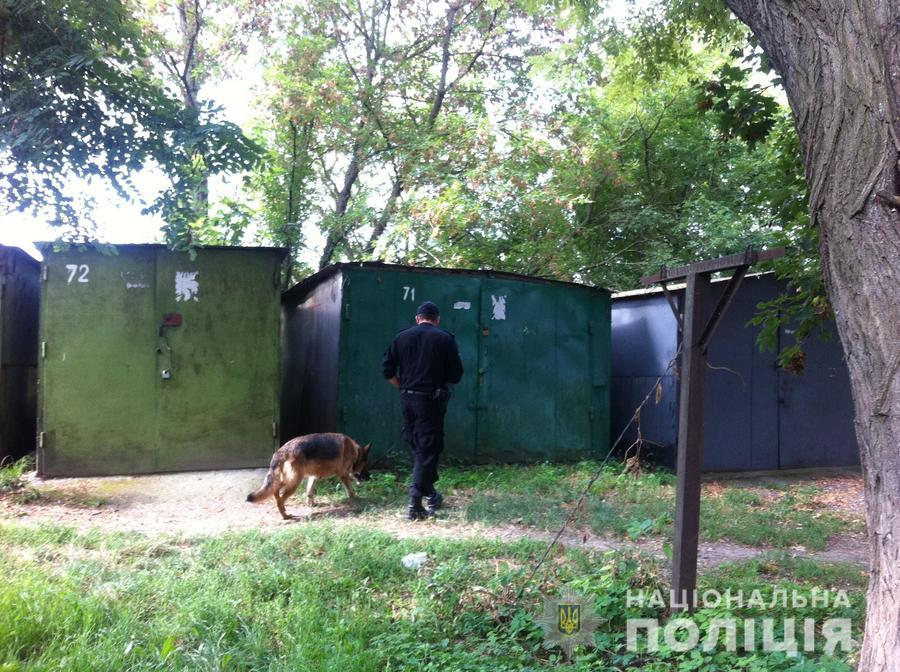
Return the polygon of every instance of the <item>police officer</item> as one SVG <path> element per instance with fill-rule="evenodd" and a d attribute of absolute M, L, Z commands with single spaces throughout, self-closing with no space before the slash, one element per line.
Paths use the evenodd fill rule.
<path fill-rule="evenodd" d="M 444 497 L 433 487 L 438 478 L 437 466 L 444 439 L 444 418 L 449 398 L 448 384 L 459 383 L 463 370 L 454 336 L 439 328 L 440 316 L 438 306 L 428 300 L 419 306 L 415 317 L 416 325 L 397 334 L 386 351 L 382 362 L 383 376 L 400 391 L 406 437 L 412 451 L 414 463 L 409 495 L 408 520 L 416 520 L 432 516 L 442 503 Z M 424 496 L 426 507 L 421 504 Z"/>

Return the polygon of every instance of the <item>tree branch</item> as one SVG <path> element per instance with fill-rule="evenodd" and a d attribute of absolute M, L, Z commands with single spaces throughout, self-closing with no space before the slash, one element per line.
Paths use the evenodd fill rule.
<path fill-rule="evenodd" d="M 443 101 L 447 91 L 447 75 L 449 67 L 450 57 L 450 43 L 455 23 L 455 18 L 459 8 L 459 1 L 449 3 L 447 14 L 447 24 L 442 39 L 441 73 L 437 90 L 434 97 L 432 106 L 427 119 L 427 126 L 429 130 L 433 127 L 442 107 Z"/>
<path fill-rule="evenodd" d="M 480 47 L 476 51 L 467 65 L 449 86 L 448 89 L 452 89 L 459 81 L 466 77 L 483 54 L 484 50 L 491 38 L 493 30 L 496 25 L 496 20 L 499 14 L 499 10 L 495 10 L 492 15 L 489 27 L 485 32 L 485 36 Z"/>

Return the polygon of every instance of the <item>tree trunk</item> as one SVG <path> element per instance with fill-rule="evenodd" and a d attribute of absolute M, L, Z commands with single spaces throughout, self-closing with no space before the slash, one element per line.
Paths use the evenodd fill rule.
<path fill-rule="evenodd" d="M 181 0 L 176 4 L 181 34 L 181 60 L 184 66 L 179 74 L 177 66 L 175 70 L 179 77 L 183 102 L 187 108 L 199 114 L 200 108 L 198 97 L 203 78 L 199 68 L 201 59 L 198 44 L 199 35 L 203 25 L 202 11 L 198 0 Z M 209 205 L 209 173 L 205 171 L 196 178 L 197 182 L 190 195 L 193 214 L 195 218 L 207 217 Z M 194 157 L 200 153 L 195 151 Z"/>
<path fill-rule="evenodd" d="M 404 179 L 398 174 L 393 181 L 391 193 L 374 226 L 372 232 L 364 250 L 364 255 L 368 256 L 375 259 L 374 253 L 379 239 L 383 234 L 392 215 L 403 189 Z"/>
<path fill-rule="evenodd" d="M 867 613 L 859 670 L 867 672 L 897 670 L 900 659 L 900 405 L 900 218 L 897 199 L 900 189 L 900 3 L 894 0 L 725 0 L 734 13 L 751 28 L 782 78 L 795 117 L 811 193 L 812 223 L 820 227 L 821 253 L 826 283 L 849 368 L 865 482 L 870 561 Z"/>
<path fill-rule="evenodd" d="M 319 261 L 319 270 L 330 264 L 339 245 L 346 240 L 348 227 L 345 218 L 352 194 L 352 191 L 361 171 L 361 161 L 359 157 L 362 147 L 358 136 L 352 148 L 352 158 L 344 177 L 344 182 L 341 190 L 336 196 L 335 201 L 334 222 L 328 233 L 323 251 Z M 358 133 L 362 133 L 361 127 Z"/>

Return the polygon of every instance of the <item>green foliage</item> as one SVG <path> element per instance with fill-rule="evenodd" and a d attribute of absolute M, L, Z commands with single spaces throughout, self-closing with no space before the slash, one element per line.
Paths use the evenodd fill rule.
<path fill-rule="evenodd" d="M 202 230 L 210 224 L 215 226 L 215 221 L 208 223 L 206 212 L 198 213 L 195 196 L 197 189 L 212 175 L 223 173 L 237 173 L 248 170 L 257 162 L 261 151 L 259 146 L 247 138 L 234 124 L 214 119 L 219 111 L 209 103 L 198 112 L 188 109 L 182 110 L 181 114 L 185 121 L 169 131 L 163 153 L 162 163 L 173 185 L 161 194 L 144 212 L 151 214 L 159 214 L 167 225 L 164 229 L 166 243 L 172 248 L 185 248 L 203 241 Z M 240 231 L 231 227 L 231 235 L 239 235 Z"/>
<path fill-rule="evenodd" d="M 740 138 L 752 149 L 756 144 L 767 138 L 773 129 L 781 107 L 774 98 L 766 93 L 762 85 L 748 83 L 754 68 L 735 64 L 725 64 L 717 71 L 714 78 L 704 85 L 705 94 L 698 103 L 701 108 L 713 111 L 718 119 L 719 130 L 724 138 Z M 735 58 L 740 58 L 740 52 L 732 52 Z"/>
<path fill-rule="evenodd" d="M 401 261 L 495 268 L 619 288 L 634 288 L 639 277 L 663 265 L 685 263 L 779 241 L 789 215 L 773 191 L 785 182 L 772 180 L 775 149 L 761 135 L 782 119 L 785 112 L 759 90 L 745 96 L 740 86 L 748 72 L 735 66 L 730 48 L 695 48 L 684 62 L 660 62 L 652 73 L 645 72 L 640 39 L 611 32 L 599 46 L 575 40 L 553 54 L 531 60 L 536 74 L 547 80 L 542 92 L 541 108 L 527 107 L 508 125 L 484 131 L 486 152 L 482 161 L 448 181 L 444 190 L 425 195 L 407 210 L 409 221 L 397 227 L 416 234 L 420 249 L 398 256 Z M 714 101 L 705 87 L 728 72 L 733 80 Z M 743 138 L 755 138 L 752 148 Z M 713 114 L 704 108 L 718 105 Z"/>
<path fill-rule="evenodd" d="M 257 158 L 257 148 L 236 126 L 218 119 L 218 111 L 211 106 L 188 110 L 170 96 L 151 71 L 148 41 L 130 3 L 122 0 L 98 3 L 81 0 L 3 0 L 0 10 L 3 61 L 0 65 L 0 155 L 8 165 L 0 175 L 10 201 L 19 210 L 50 214 L 53 223 L 66 225 L 74 238 L 91 238 L 91 206 L 73 193 L 72 178 L 105 180 L 124 198 L 133 196 L 132 174 L 146 167 L 157 166 L 165 172 L 172 184 L 147 209 L 162 215 L 168 225 L 167 240 L 174 245 L 190 243 L 190 225 L 196 217 L 185 204 L 202 175 L 247 169 Z"/>
<path fill-rule="evenodd" d="M 392 249 L 414 249 L 421 244 L 417 235 L 402 223 L 417 197 L 435 192 L 451 177 L 480 162 L 485 157 L 484 132 L 489 125 L 489 110 L 501 117 L 526 98 L 530 83 L 525 75 L 528 55 L 546 50 L 548 30 L 528 19 L 514 3 L 461 2 L 446 7 L 427 2 L 390 3 L 382 0 L 362 4 L 338 0 L 319 0 L 298 8 L 276 7 L 268 19 L 271 31 L 266 38 L 272 46 L 266 76 L 272 93 L 265 105 L 265 121 L 257 133 L 271 147 L 272 157 L 253 184 L 262 198 L 262 220 L 274 237 L 302 247 L 304 239 L 293 232 L 300 224 L 318 226 L 326 240 L 321 265 L 339 257 L 392 256 Z"/>
<path fill-rule="evenodd" d="M 43 495 L 39 490 L 27 483 L 23 477 L 26 472 L 34 469 L 34 459 L 29 455 L 12 462 L 6 462 L 0 463 L 0 495 L 8 495 L 11 500 L 18 504 L 28 504 L 42 499 Z"/>
<path fill-rule="evenodd" d="M 555 532 L 571 514 L 586 483 L 597 467 L 596 462 L 586 461 L 575 464 L 495 465 L 488 467 L 446 467 L 441 470 L 441 489 L 453 504 L 447 514 L 474 523 L 528 526 Z M 813 550 L 823 549 L 834 535 L 861 525 L 861 521 L 850 521 L 835 513 L 821 508 L 817 503 L 818 489 L 803 482 L 767 487 L 751 486 L 736 479 L 706 490 L 701 505 L 701 535 L 708 541 L 727 540 L 751 546 L 786 548 L 800 546 Z M 574 528 L 636 540 L 668 535 L 671 529 L 675 504 L 675 481 L 673 473 L 663 470 L 645 472 L 638 476 L 623 472 L 622 463 L 613 462 L 606 464 L 573 522 Z M 363 500 L 357 504 L 356 514 L 376 517 L 396 510 L 399 484 L 408 481 L 408 471 L 379 473 L 364 487 Z M 343 502 L 344 495 L 340 485 L 335 482 L 319 490 L 325 501 Z"/>
<path fill-rule="evenodd" d="M 719 496 L 705 498 L 700 502 L 704 536 L 711 540 L 729 539 L 738 543 L 756 546 L 790 547 L 799 545 L 811 549 L 824 549 L 830 538 L 847 529 L 848 523 L 840 517 L 821 510 L 815 502 L 815 490 L 805 490 L 802 486 L 792 485 L 780 493 L 771 493 L 765 500 L 759 493 L 738 486 L 729 488 Z"/>
<path fill-rule="evenodd" d="M 9 490 L 21 488 L 23 486 L 22 479 L 24 473 L 34 468 L 34 461 L 32 457 L 27 456 L 18 460 L 9 462 L 5 460 L 0 464 L 0 493 Z"/>
<path fill-rule="evenodd" d="M 536 619 L 544 595 L 554 595 L 564 585 L 593 598 L 595 611 L 605 620 L 595 633 L 596 648 L 578 650 L 568 669 L 609 671 L 627 669 L 670 670 L 850 670 L 844 661 L 806 652 L 792 659 L 780 653 L 742 650 L 730 652 L 721 647 L 698 658 L 698 652 L 637 653 L 625 650 L 627 618 L 668 618 L 667 610 L 627 603 L 629 591 L 666 589 L 666 581 L 654 560 L 635 554 L 563 552 L 547 565 L 517 604 L 515 597 L 527 570 L 543 551 L 543 543 L 441 540 L 433 537 L 402 540 L 355 525 L 338 527 L 313 522 L 267 535 L 251 532 L 203 539 L 149 538 L 137 534 L 77 533 L 70 529 L 0 526 L 0 566 L 5 580 L 0 587 L 0 661 L 10 669 L 129 670 L 176 669 L 359 670 L 539 670 L 564 664 L 559 649 L 546 649 Z M 820 567 L 799 577 L 797 562 L 775 555 L 762 561 L 729 565 L 701 579 L 700 590 L 759 591 L 769 601 L 777 590 L 797 590 L 808 598 L 812 589 L 846 577 L 851 607 L 786 609 L 783 617 L 851 618 L 857 628 L 862 622 L 862 585 L 846 567 Z M 701 609 L 691 618 L 703 628 L 713 618 L 759 618 L 770 615 L 748 608 L 729 608 Z M 429 561 L 418 572 L 402 567 L 402 555 L 425 550 Z"/>
<path fill-rule="evenodd" d="M 463 2 L 440 8 L 429 2 L 318 0 L 303 4 L 226 2 L 194 15 L 184 2 L 136 13 L 128 0 L 97 4 L 76 0 L 3 0 L 3 62 L 0 74 L 0 150 L 10 161 L 1 178 L 20 209 L 54 208 L 56 221 L 70 223 L 75 237 L 88 237 L 90 207 L 67 192 L 72 177 L 108 179 L 124 196 L 132 193 L 129 177 L 147 166 L 160 166 L 172 183 L 147 209 L 165 219 L 169 245 L 239 242 L 255 231 L 256 241 L 289 247 L 287 283 L 313 270 L 300 261 L 324 238 L 320 265 L 339 258 L 377 258 L 401 263 L 495 269 L 625 289 L 660 266 L 692 262 L 746 248 L 788 244 L 793 252 L 773 267 L 789 282 L 789 294 L 761 309 L 762 344 L 774 348 L 781 323 L 790 322 L 798 340 L 782 353 L 782 365 L 802 369 L 802 342 L 829 313 L 818 263 L 816 231 L 808 226 L 807 191 L 791 115 L 761 83 L 771 67 L 720 0 L 643 3 L 625 20 L 612 20 L 597 2 Z M 199 86 L 252 41 L 261 42 L 266 85 L 253 143 L 198 96 Z M 256 164 L 239 197 L 200 209 L 209 175 L 243 171 Z M 186 10 L 179 39 L 173 40 L 147 18 Z M 173 75 L 168 87 L 154 75 L 149 59 L 155 54 Z M 233 28 L 215 14 L 217 7 L 235 19 Z M 174 81 L 184 101 L 171 96 Z"/>
<path fill-rule="evenodd" d="M 754 178 L 732 173 L 733 157 L 723 154 L 720 172 L 731 188 L 745 192 L 743 202 L 734 203 L 743 218 L 735 219 L 747 237 L 747 242 L 756 245 L 786 245 L 789 254 L 767 266 L 788 284 L 785 295 L 759 306 L 759 314 L 751 323 L 763 326 L 758 341 L 761 348 L 777 350 L 779 330 L 787 324 L 794 335 L 794 342 L 782 344 L 778 362 L 788 370 L 802 374 L 804 362 L 803 343 L 832 317 L 819 262 L 818 231 L 809 225 L 807 185 L 792 113 L 773 96 L 781 82 L 756 40 L 719 0 L 665 0 L 647 5 L 627 23 L 628 37 L 620 41 L 640 54 L 627 69 L 632 80 L 654 81 L 673 69 L 696 67 L 699 52 L 689 46 L 698 43 L 727 50 L 729 58 L 704 78 L 696 79 L 698 111 L 715 121 L 716 135 L 723 140 L 738 140 L 745 143 L 752 158 Z M 702 228 L 713 233 L 722 230 L 722 225 L 711 212 L 702 221 Z M 723 253 L 723 249 L 702 241 L 703 251 L 694 258 L 711 257 Z M 731 252 L 740 249 L 738 238 L 730 238 Z M 594 30 L 594 24 L 586 23 L 582 29 L 586 34 Z M 662 234 L 654 234 L 652 240 L 661 240 Z M 728 216 L 724 208 L 717 213 Z"/>

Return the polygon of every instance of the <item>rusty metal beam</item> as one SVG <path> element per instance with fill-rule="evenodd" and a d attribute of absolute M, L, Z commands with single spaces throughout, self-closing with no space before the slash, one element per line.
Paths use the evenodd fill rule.
<path fill-rule="evenodd" d="M 677 306 L 677 305 L 671 293 L 668 289 L 666 282 L 663 279 L 660 284 L 664 294 L 675 317 L 678 323 L 680 332 L 684 330 L 684 324 L 683 317 Z"/>
<path fill-rule="evenodd" d="M 749 248 L 741 253 L 670 269 L 662 267 L 657 275 L 642 277 L 641 282 L 645 285 L 660 283 L 667 300 L 681 327 L 682 342 L 677 454 L 677 483 L 672 565 L 673 586 L 671 604 L 673 611 L 693 608 L 693 597 L 697 582 L 697 565 L 699 538 L 700 489 L 704 431 L 705 386 L 707 370 L 707 351 L 711 340 L 749 267 L 756 263 L 782 257 L 785 253 L 784 247 L 760 251 Z M 707 309 L 711 302 L 711 273 L 736 268 L 711 314 Z M 666 284 L 666 280 L 686 278 L 686 285 L 683 312 L 679 312 Z"/>
<path fill-rule="evenodd" d="M 704 355 L 708 349 L 710 341 L 716 329 L 720 323 L 735 294 L 748 270 L 748 266 L 741 266 L 736 269 L 734 275 L 730 278 L 726 287 L 706 325 L 700 338 L 699 343 Z"/>
<path fill-rule="evenodd" d="M 668 269 L 663 266 L 658 274 L 641 277 L 641 283 L 646 286 L 657 283 L 663 280 L 669 280 L 683 278 L 692 274 L 707 273 L 725 270 L 741 266 L 749 266 L 757 263 L 782 257 L 785 253 L 785 247 L 779 247 L 766 250 L 758 251 L 749 248 L 744 252 L 715 259 L 702 261 L 697 263 Z"/>
<path fill-rule="evenodd" d="M 673 608 L 676 602 L 685 603 L 684 596 L 689 601 L 696 587 L 699 534 L 699 521 L 704 423 L 704 399 L 707 363 L 705 352 L 701 346 L 700 339 L 706 320 L 704 307 L 708 305 L 711 289 L 709 272 L 687 275 L 687 286 L 685 291 L 683 345 L 681 365 L 679 423 L 677 451 L 677 485 L 672 564 L 673 586 Z M 683 607 L 690 610 L 690 603 Z"/>

